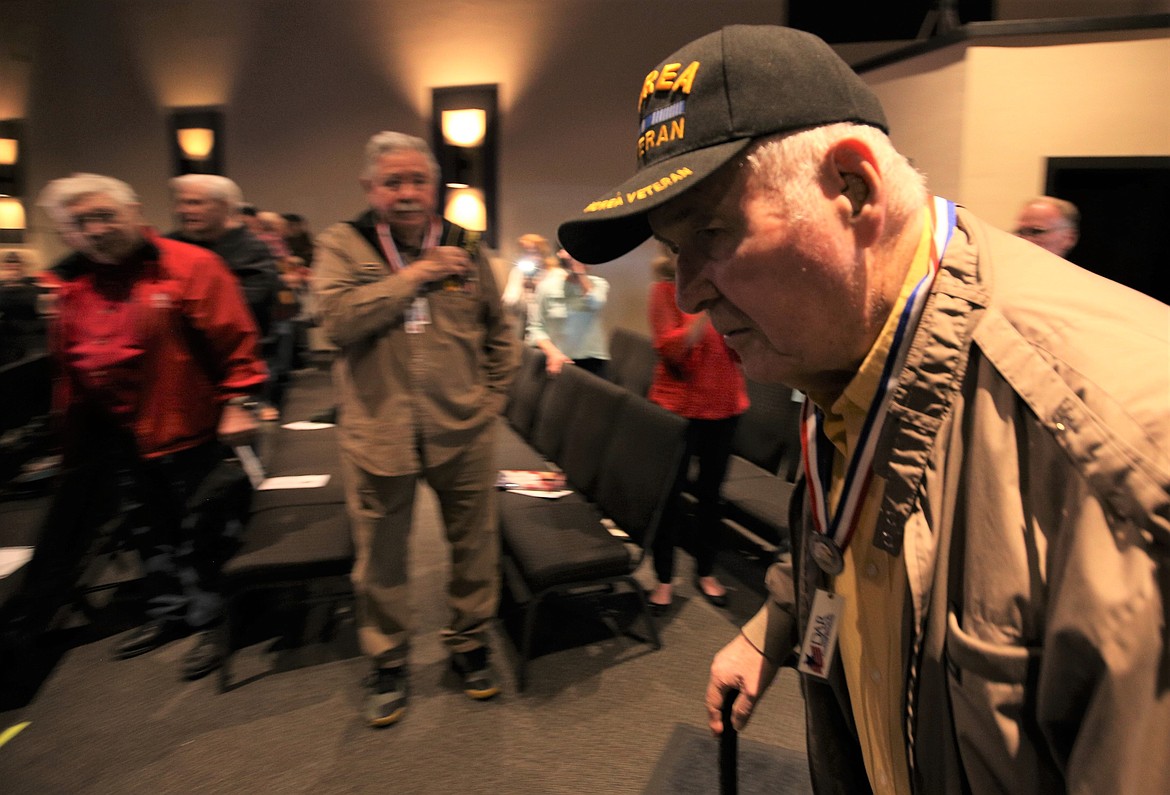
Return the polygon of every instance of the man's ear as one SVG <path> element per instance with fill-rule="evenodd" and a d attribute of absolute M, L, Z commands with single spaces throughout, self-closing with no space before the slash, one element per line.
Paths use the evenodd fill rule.
<path fill-rule="evenodd" d="M 845 138 L 834 144 L 828 153 L 832 172 L 829 177 L 831 186 L 839 196 L 838 200 L 841 213 L 853 227 L 861 245 L 870 246 L 879 236 L 885 216 L 883 182 L 872 151 L 866 143 L 854 138 Z"/>

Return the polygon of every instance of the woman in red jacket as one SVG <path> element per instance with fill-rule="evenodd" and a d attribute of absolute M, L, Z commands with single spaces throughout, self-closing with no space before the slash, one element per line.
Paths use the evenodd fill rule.
<path fill-rule="evenodd" d="M 654 566 L 660 584 L 649 595 L 651 610 L 662 615 L 671 604 L 674 549 L 683 517 L 678 495 L 687 488 L 697 500 L 692 545 L 696 563 L 695 588 L 709 603 L 722 608 L 726 603 L 726 590 L 713 574 L 716 532 L 719 525 L 719 492 L 726 470 L 738 418 L 749 406 L 745 382 L 737 359 L 704 313 L 692 315 L 683 313 L 676 304 L 674 277 L 676 264 L 674 256 L 666 252 L 651 263 L 656 275 L 649 294 L 649 320 L 658 359 L 648 399 L 688 419 L 687 448 L 672 497 L 653 545 Z M 687 480 L 691 459 L 697 457 L 699 466 L 696 481 L 688 486 Z"/>

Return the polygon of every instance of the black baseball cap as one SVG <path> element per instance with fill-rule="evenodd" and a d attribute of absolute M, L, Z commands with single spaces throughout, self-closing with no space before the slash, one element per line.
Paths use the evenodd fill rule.
<path fill-rule="evenodd" d="M 784 27 L 734 25 L 696 39 L 668 57 L 646 76 L 638 95 L 639 124 L 636 144 L 638 165 L 635 176 L 587 205 L 578 216 L 561 224 L 557 234 L 565 249 L 579 262 L 594 264 L 609 261 L 632 250 L 651 236 L 646 213 L 683 193 L 746 149 L 752 141 L 763 136 L 839 122 L 857 122 L 889 131 L 878 97 L 823 40 L 806 32 Z"/>

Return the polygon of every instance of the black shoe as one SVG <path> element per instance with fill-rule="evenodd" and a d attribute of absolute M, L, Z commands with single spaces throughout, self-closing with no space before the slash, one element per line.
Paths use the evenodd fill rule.
<path fill-rule="evenodd" d="M 652 601 L 647 597 L 646 601 L 650 613 L 653 617 L 658 618 L 665 616 L 671 607 L 671 603 L 660 603 Z"/>
<path fill-rule="evenodd" d="M 120 660 L 132 658 L 151 651 L 188 633 L 181 622 L 154 619 L 149 621 L 127 634 L 114 648 L 113 652 L 114 658 Z"/>
<path fill-rule="evenodd" d="M 407 705 L 407 667 L 403 666 L 376 669 L 367 680 L 366 687 L 368 692 L 365 701 L 364 714 L 371 727 L 385 727 L 397 722 L 404 715 Z"/>
<path fill-rule="evenodd" d="M 702 587 L 698 577 L 694 579 L 693 584 L 695 589 L 707 602 L 716 607 L 721 608 L 727 606 L 727 598 L 726 594 L 718 595 L 712 595 L 705 592 Z"/>
<path fill-rule="evenodd" d="M 181 663 L 181 670 L 183 678 L 189 680 L 199 679 L 220 667 L 223 657 L 217 633 L 213 630 L 198 631 L 195 644 L 184 656 Z"/>
<path fill-rule="evenodd" d="M 462 678 L 463 690 L 468 697 L 477 700 L 484 700 L 492 698 L 502 690 L 488 661 L 488 649 L 482 646 L 467 652 L 454 652 L 451 659 L 452 667 Z"/>

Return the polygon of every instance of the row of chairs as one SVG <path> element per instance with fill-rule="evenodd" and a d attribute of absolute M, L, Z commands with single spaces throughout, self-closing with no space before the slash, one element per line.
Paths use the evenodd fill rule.
<path fill-rule="evenodd" d="M 517 672 L 518 687 L 523 691 L 540 607 L 551 597 L 593 597 L 627 588 L 634 593 L 652 645 L 659 647 L 658 633 L 641 588 L 632 575 L 652 543 L 685 448 L 685 421 L 626 389 L 580 368 L 566 367 L 555 378 L 546 378 L 544 353 L 526 347 L 497 438 L 496 460 L 499 470 L 557 470 L 564 474 L 570 494 L 551 500 L 504 491 L 498 496 L 504 579 L 513 601 L 525 611 Z"/>
<path fill-rule="evenodd" d="M 736 429 L 728 471 L 721 489 L 724 523 L 737 537 L 767 552 L 786 551 L 789 547 L 788 508 L 800 465 L 800 418 L 803 395 L 779 384 L 764 384 L 748 380 L 747 386 L 751 406 L 741 417 Z M 631 330 L 618 328 L 613 331 L 610 340 L 611 359 L 608 375 L 615 383 L 642 397 L 648 394 L 657 358 L 650 337 Z M 694 498 L 685 491 L 681 498 L 690 502 Z"/>
<path fill-rule="evenodd" d="M 300 475 L 330 475 L 324 487 L 265 490 L 254 492 L 242 545 L 224 564 L 220 578 L 225 604 L 225 616 L 219 633 L 223 664 L 218 674 L 221 693 L 232 688 L 231 661 L 245 598 L 262 591 L 289 593 L 289 602 L 302 605 L 329 604 L 328 617 L 333 617 L 335 604 L 353 599 L 349 576 L 354 560 L 354 550 L 345 505 L 336 429 L 330 426 L 304 430 L 276 428 L 262 442 L 266 473 L 270 477 L 292 477 Z M 286 419 L 303 421 L 330 412 L 335 402 L 329 371 L 314 370 L 298 373 L 289 384 L 283 414 Z M 327 619 L 322 628 L 324 634 L 332 630 L 334 623 Z"/>

